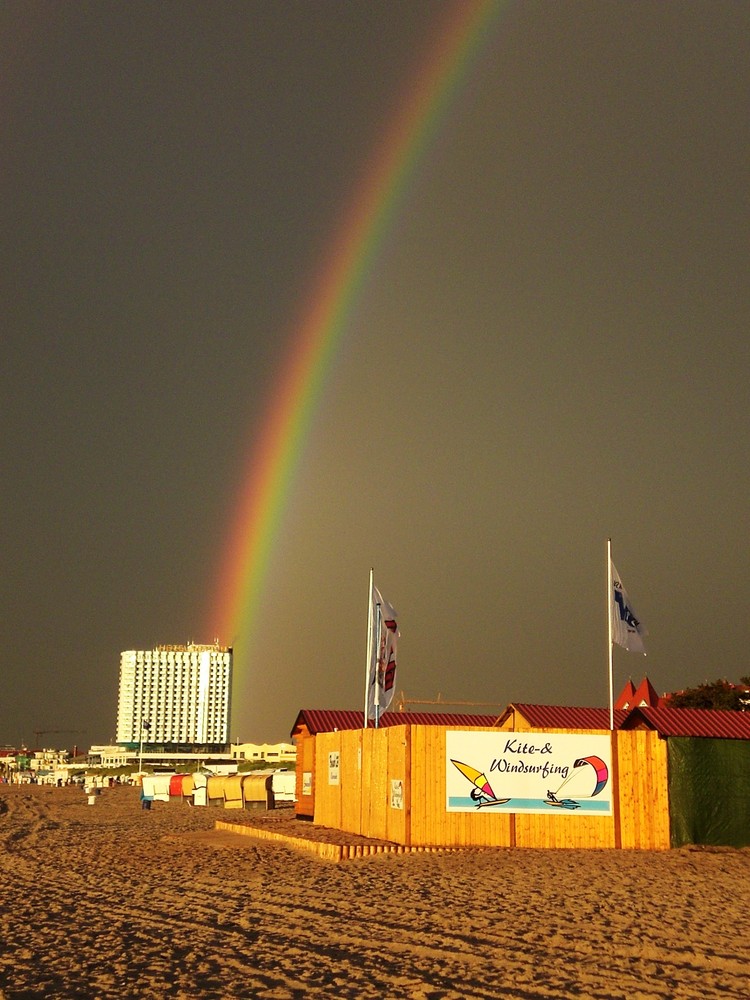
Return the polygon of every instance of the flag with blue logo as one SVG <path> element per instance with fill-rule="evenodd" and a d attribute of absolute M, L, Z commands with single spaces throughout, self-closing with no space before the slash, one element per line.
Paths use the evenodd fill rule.
<path fill-rule="evenodd" d="M 643 637 L 648 634 L 642 622 L 636 615 L 630 600 L 614 565 L 610 560 L 612 588 L 610 595 L 610 617 L 612 641 L 628 650 L 646 655 Z"/>

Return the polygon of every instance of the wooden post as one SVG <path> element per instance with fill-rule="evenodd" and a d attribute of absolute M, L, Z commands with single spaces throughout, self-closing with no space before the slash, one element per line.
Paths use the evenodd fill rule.
<path fill-rule="evenodd" d="M 619 750 L 618 731 L 613 729 L 611 732 L 611 754 L 612 776 L 612 803 L 613 815 L 615 848 L 622 848 L 621 825 L 619 766 Z"/>

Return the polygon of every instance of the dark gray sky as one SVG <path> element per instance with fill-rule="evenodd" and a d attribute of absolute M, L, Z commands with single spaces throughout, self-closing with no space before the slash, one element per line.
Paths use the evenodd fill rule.
<path fill-rule="evenodd" d="M 346 332 L 307 442 L 265 584 L 262 634 L 233 637 L 249 680 L 234 706 L 233 737 L 284 740 L 300 707 L 360 708 L 363 683 L 368 568 L 402 620 L 398 688 L 417 698 L 606 705 L 606 539 L 637 611 L 649 629 L 647 660 L 615 649 L 615 687 L 646 672 L 660 692 L 749 671 L 744 583 L 748 564 L 748 423 L 750 5 L 739 2 L 616 2 L 502 3 L 489 40 L 416 172 Z M 136 3 L 8 3 L 0 8 L 0 98 L 3 265 L 0 269 L 2 432 L 0 744 L 33 741 L 34 730 L 76 730 L 85 744 L 114 737 L 120 650 L 203 640 L 228 521 L 300 310 L 346 205 L 401 103 L 446 9 L 439 2 Z"/>

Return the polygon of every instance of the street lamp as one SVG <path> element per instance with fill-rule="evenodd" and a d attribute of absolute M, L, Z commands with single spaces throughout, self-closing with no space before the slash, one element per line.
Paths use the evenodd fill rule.
<path fill-rule="evenodd" d="M 143 772 L 142 767 L 143 749 L 144 731 L 149 733 L 150 727 L 150 722 L 141 718 L 140 731 L 139 765 L 139 773 L 141 776 Z"/>

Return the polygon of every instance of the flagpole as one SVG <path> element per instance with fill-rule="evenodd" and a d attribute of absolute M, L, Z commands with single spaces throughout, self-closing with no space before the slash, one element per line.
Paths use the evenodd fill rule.
<path fill-rule="evenodd" d="M 373 609 L 372 602 L 374 578 L 372 567 L 369 574 L 369 583 L 367 605 L 368 610 L 367 614 L 366 673 L 366 679 L 364 697 L 364 715 L 363 728 L 367 729 L 368 723 L 369 693 L 371 679 L 370 675 L 372 659 L 373 623 Z"/>
<path fill-rule="evenodd" d="M 614 709 L 613 680 L 613 649 L 612 616 L 613 584 L 612 571 L 611 538 L 607 539 L 607 573 L 608 581 L 607 604 L 608 639 L 608 654 L 609 708 L 610 731 L 614 731 Z"/>

